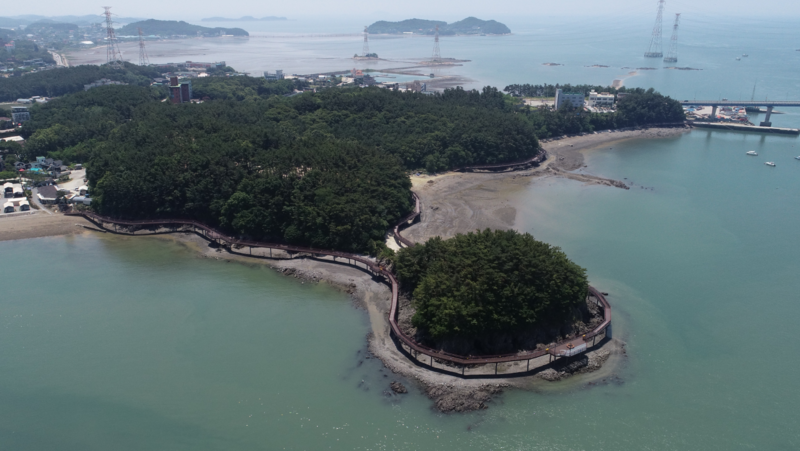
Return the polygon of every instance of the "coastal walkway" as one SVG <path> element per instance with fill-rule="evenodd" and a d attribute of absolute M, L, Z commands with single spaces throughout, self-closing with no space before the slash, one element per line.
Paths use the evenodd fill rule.
<path fill-rule="evenodd" d="M 74 211 L 65 214 L 69 216 L 83 216 L 104 231 L 136 236 L 170 233 L 194 233 L 218 245 L 226 247 L 240 255 L 253 255 L 253 249 L 266 249 L 270 253 L 261 257 L 272 258 L 272 250 L 284 251 L 292 258 L 308 257 L 312 258 L 331 257 L 336 262 L 349 264 L 387 281 L 391 288 L 391 302 L 389 316 L 391 332 L 403 354 L 420 364 L 450 374 L 475 377 L 484 377 L 502 374 L 503 376 L 528 373 L 561 358 L 566 358 L 586 352 L 607 337 L 611 322 L 611 307 L 603 294 L 593 287 L 589 286 L 590 299 L 603 311 L 603 321 L 584 335 L 557 343 L 544 349 L 501 355 L 458 355 L 431 348 L 418 343 L 398 326 L 399 304 L 399 284 L 394 274 L 381 264 L 367 257 L 344 252 L 278 243 L 272 243 L 236 238 L 197 221 L 182 219 L 131 220 L 111 218 L 88 211 Z M 413 242 L 403 237 L 399 232 L 421 219 L 421 201 L 413 192 L 415 207 L 413 211 L 399 220 L 393 229 L 396 238 L 405 246 L 414 246 Z M 507 168 L 519 167 L 520 162 L 506 164 Z M 501 165 L 490 165 L 493 170 L 502 170 Z M 249 253 L 243 253 L 242 249 L 247 249 Z"/>

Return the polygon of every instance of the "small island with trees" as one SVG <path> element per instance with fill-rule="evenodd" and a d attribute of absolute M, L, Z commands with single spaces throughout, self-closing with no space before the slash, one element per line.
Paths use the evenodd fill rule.
<path fill-rule="evenodd" d="M 588 301 L 588 283 L 585 270 L 568 259 L 560 249 L 534 239 L 530 234 L 513 231 L 494 231 L 488 230 L 458 235 L 446 240 L 437 237 L 415 246 L 401 249 L 394 258 L 397 275 L 404 293 L 410 299 L 401 315 L 400 325 L 408 336 L 431 348 L 459 355 L 499 355 L 544 348 L 548 344 L 585 334 L 603 321 L 603 316 L 596 304 Z"/>
<path fill-rule="evenodd" d="M 371 34 L 410 34 L 433 35 L 436 31 L 437 25 L 439 29 L 439 34 L 444 36 L 451 35 L 497 35 L 510 34 L 511 30 L 505 25 L 499 22 L 492 20 L 483 20 L 473 17 L 469 17 L 460 21 L 449 24 L 443 21 L 416 19 L 410 19 L 397 22 L 379 21 L 374 23 L 368 27 L 367 31 Z"/>
<path fill-rule="evenodd" d="M 246 21 L 250 22 L 255 21 L 285 21 L 289 20 L 285 17 L 269 16 L 258 18 L 251 16 L 243 16 L 239 18 L 212 17 L 200 19 L 201 21 L 208 22 L 241 22 Z"/>
<path fill-rule="evenodd" d="M 195 25 L 190 24 L 184 21 L 175 21 L 151 19 L 128 24 L 115 31 L 118 36 L 137 36 L 140 28 L 144 35 L 154 35 L 163 37 L 182 36 L 192 36 L 215 37 L 225 35 L 244 37 L 250 36 L 248 32 L 240 28 L 226 28 L 218 27 L 212 28 Z"/>

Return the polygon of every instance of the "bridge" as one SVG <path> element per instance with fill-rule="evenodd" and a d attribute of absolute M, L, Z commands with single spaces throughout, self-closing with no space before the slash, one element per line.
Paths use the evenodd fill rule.
<path fill-rule="evenodd" d="M 746 101 L 726 100 L 695 100 L 691 101 L 687 100 L 680 102 L 683 106 L 712 106 L 712 112 L 711 117 L 716 117 L 716 112 L 718 107 L 728 106 L 747 107 L 767 107 L 766 116 L 764 121 L 760 123 L 760 126 L 767 127 L 771 126 L 770 118 L 773 111 L 774 107 L 800 107 L 800 101 L 755 101 L 757 100 Z"/>

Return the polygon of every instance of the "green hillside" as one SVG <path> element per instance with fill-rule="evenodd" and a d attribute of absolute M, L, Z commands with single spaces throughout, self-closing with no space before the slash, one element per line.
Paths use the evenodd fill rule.
<path fill-rule="evenodd" d="M 167 21 L 150 19 L 129 24 L 116 30 L 117 36 L 133 36 L 138 35 L 138 28 L 142 29 L 143 34 L 148 35 L 168 36 L 179 35 L 196 36 L 199 32 L 201 36 L 209 37 L 219 36 L 220 34 L 239 36 L 249 36 L 248 32 L 240 28 L 224 28 L 220 27 L 212 28 L 193 25 L 183 21 Z"/>

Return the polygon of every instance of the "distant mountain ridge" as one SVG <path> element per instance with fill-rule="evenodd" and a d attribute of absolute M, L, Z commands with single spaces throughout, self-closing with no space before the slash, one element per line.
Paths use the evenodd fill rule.
<path fill-rule="evenodd" d="M 58 16 L 24 15 L 0 17 L 0 27 L 13 28 L 21 25 L 26 26 L 35 23 L 44 23 L 48 22 L 59 23 L 68 23 L 78 25 L 88 25 L 96 23 L 101 23 L 105 20 L 102 14 L 93 15 L 75 16 L 76 15 Z M 114 17 L 114 23 L 128 23 L 145 20 L 141 18 L 122 18 Z"/>
<path fill-rule="evenodd" d="M 248 32 L 240 28 L 226 28 L 218 27 L 212 28 L 193 25 L 183 21 L 167 21 L 151 19 L 129 24 L 121 28 L 115 30 L 118 36 L 134 36 L 138 34 L 138 28 L 141 28 L 144 35 L 149 35 L 168 36 L 179 35 L 196 36 L 198 33 L 203 36 L 212 37 L 222 35 L 245 36 L 249 36 Z"/>
<path fill-rule="evenodd" d="M 261 18 L 256 18 L 252 16 L 244 16 L 240 18 L 230 18 L 218 17 L 204 18 L 200 20 L 206 22 L 223 22 L 254 21 L 284 21 L 289 20 L 285 17 L 269 16 Z"/>
<path fill-rule="evenodd" d="M 463 20 L 449 24 L 443 21 L 439 21 L 418 19 L 410 19 L 398 22 L 379 21 L 374 23 L 368 27 L 368 32 L 372 34 L 399 34 L 408 33 L 430 35 L 434 34 L 436 26 L 438 25 L 440 35 L 473 35 L 490 34 L 494 35 L 511 33 L 511 31 L 506 25 L 494 20 L 485 21 L 474 17 L 469 17 Z"/>

